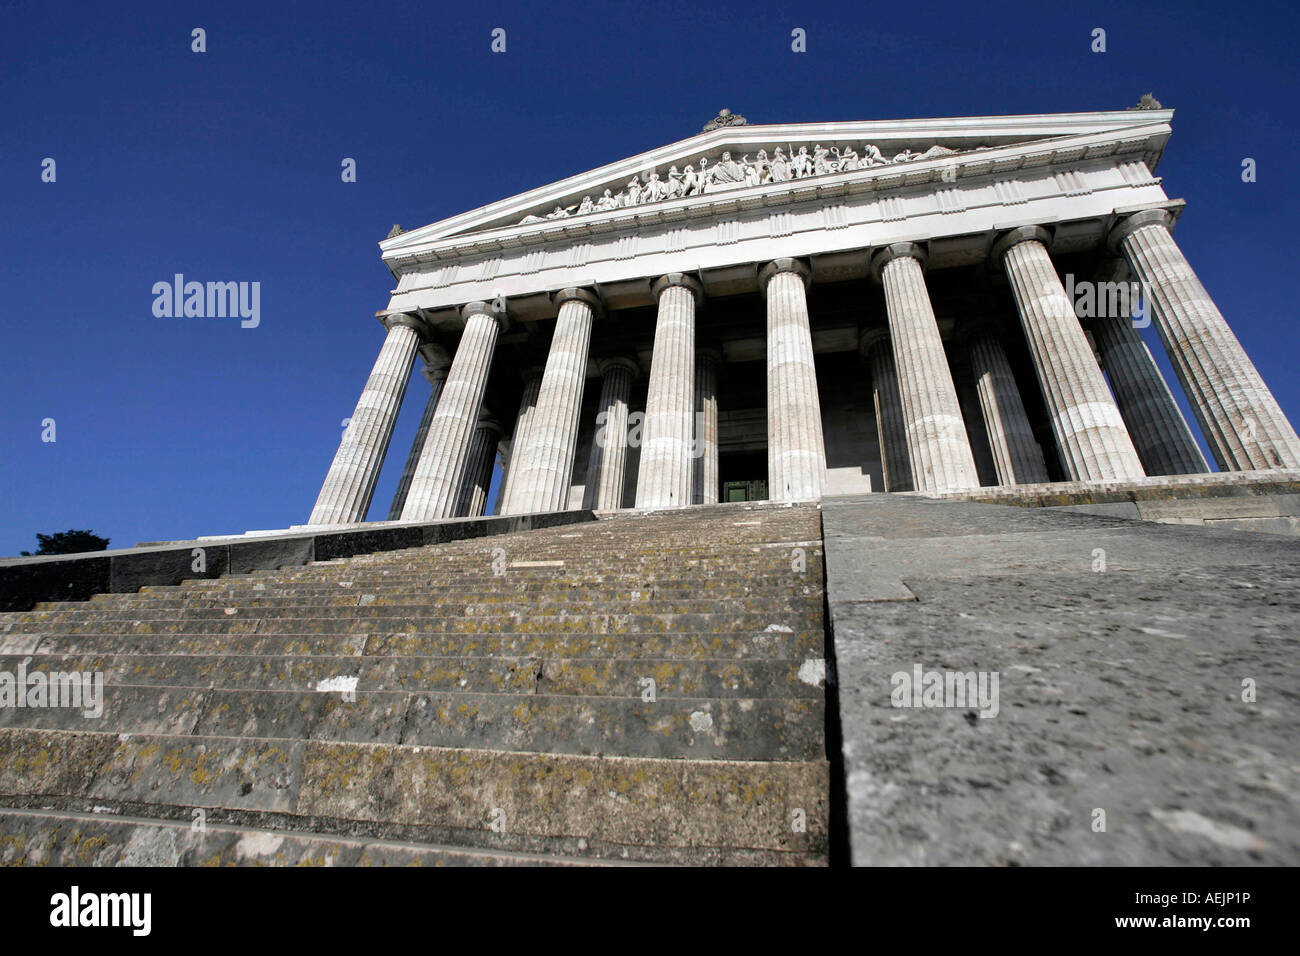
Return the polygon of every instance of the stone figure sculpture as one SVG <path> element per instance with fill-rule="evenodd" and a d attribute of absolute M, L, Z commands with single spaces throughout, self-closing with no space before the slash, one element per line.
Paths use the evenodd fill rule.
<path fill-rule="evenodd" d="M 669 170 L 667 186 L 667 194 L 668 198 L 677 198 L 684 194 L 683 178 L 683 174 L 678 172 L 677 165 L 672 165 Z"/>
<path fill-rule="evenodd" d="M 657 173 L 652 173 L 646 185 L 643 197 L 643 201 L 648 202 L 653 202 L 663 200 L 667 195 L 667 188 L 664 182 L 661 181 Z"/>
<path fill-rule="evenodd" d="M 807 146 L 801 146 L 797 154 L 792 157 L 792 170 L 795 178 L 804 178 L 812 173 L 812 160 L 808 153 Z"/>
<path fill-rule="evenodd" d="M 633 178 L 617 194 L 607 187 L 598 201 L 586 196 L 576 205 L 558 206 L 545 216 L 527 215 L 518 224 L 523 225 L 699 195 L 709 187 L 733 188 L 739 186 L 758 186 L 841 172 L 846 172 L 955 154 L 957 150 L 936 144 L 921 153 L 907 148 L 888 159 L 875 144 L 862 143 L 860 152 L 852 145 L 825 147 L 816 143 L 810 152 L 806 145 L 786 150 L 779 146 L 774 147 L 770 156 L 766 148 L 760 148 L 751 162 L 748 152 L 736 160 L 728 150 L 711 166 L 708 157 L 700 157 L 697 167 L 688 163 L 680 170 L 673 164 L 663 179 L 655 169 Z M 744 125 L 742 116 L 737 122 L 719 125 Z"/>
<path fill-rule="evenodd" d="M 723 184 L 744 182 L 746 174 L 745 169 L 742 165 L 731 158 L 730 152 L 724 151 L 720 160 L 710 171 L 709 182 Z"/>
<path fill-rule="evenodd" d="M 771 164 L 771 180 L 777 182 L 784 182 L 789 181 L 792 175 L 789 162 L 781 148 L 779 146 L 775 148 Z"/>
<path fill-rule="evenodd" d="M 830 168 L 827 158 L 830 153 L 819 144 L 817 144 L 814 149 L 812 157 L 812 171 L 813 175 L 820 175 L 835 171 Z"/>

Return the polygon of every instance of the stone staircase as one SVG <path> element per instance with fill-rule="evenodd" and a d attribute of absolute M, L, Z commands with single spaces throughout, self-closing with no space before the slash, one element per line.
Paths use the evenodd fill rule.
<path fill-rule="evenodd" d="M 95 718 L 69 707 L 0 707 L 0 863 L 35 864 L 823 864 L 829 843 L 821 524 L 818 506 L 760 504 L 604 515 L 599 521 L 116 594 L 0 615 L 0 672 L 103 672 L 103 713 Z"/>

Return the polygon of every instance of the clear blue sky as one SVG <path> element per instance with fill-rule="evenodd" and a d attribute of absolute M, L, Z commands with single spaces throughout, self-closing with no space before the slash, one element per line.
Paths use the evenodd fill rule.
<path fill-rule="evenodd" d="M 1297 102 L 1297 14 L 1290 4 L 832 3 L 402 3 L 171 3 L 5 3 L 0 12 L 0 555 L 35 548 L 35 533 L 89 527 L 123 547 L 137 541 L 282 527 L 305 521 L 383 336 L 374 318 L 393 284 L 375 246 L 395 221 L 409 229 L 691 134 L 725 105 L 756 123 L 1082 111 L 1128 107 L 1149 90 L 1178 113 L 1161 172 L 1169 195 L 1189 199 L 1177 238 L 1293 421 L 1300 420 L 1295 331 Z M 196 279 L 261 282 L 261 325 L 242 330 L 237 320 L 154 318 L 151 287 L 179 272 Z M 424 390 L 412 386 L 370 517 L 383 518 L 423 403 Z M 1257 159 L 1258 183 L 1241 183 L 1241 158 Z M 358 182 L 340 182 L 342 158 L 357 159 Z M 507 53 L 490 52 L 490 31 L 507 30 Z M 207 53 L 191 53 L 192 28 L 207 30 Z M 794 27 L 807 30 L 807 53 L 790 52 Z M 1089 51 L 1095 27 L 1106 29 L 1108 53 Z M 56 419 L 57 442 L 40 441 L 44 418 Z M 40 182 L 45 157 L 57 162 L 57 182 Z"/>

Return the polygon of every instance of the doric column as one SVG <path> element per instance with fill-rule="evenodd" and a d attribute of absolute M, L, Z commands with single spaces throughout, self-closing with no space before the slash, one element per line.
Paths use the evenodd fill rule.
<path fill-rule="evenodd" d="M 523 371 L 524 386 L 507 454 L 503 466 L 504 470 L 502 483 L 498 493 L 498 513 L 506 515 L 505 506 L 509 499 L 510 490 L 518 459 L 517 450 L 527 444 L 527 433 L 540 391 L 544 368 L 540 366 L 532 366 Z"/>
<path fill-rule="evenodd" d="M 567 506 L 572 475 L 592 324 L 600 305 L 596 296 L 589 291 L 569 288 L 557 294 L 558 316 L 536 405 L 530 418 L 526 443 L 512 447 L 512 467 L 515 471 L 503 514 L 519 514 L 564 510 Z"/>
<path fill-rule="evenodd" d="M 767 393 L 768 481 L 769 499 L 776 501 L 819 500 L 827 491 L 827 466 L 806 294 L 811 271 L 797 259 L 783 258 L 769 263 L 759 272 L 759 284 L 766 297 L 767 325 Z"/>
<path fill-rule="evenodd" d="M 697 351 L 695 369 L 695 404 L 694 431 L 695 453 L 692 474 L 692 501 L 696 504 L 713 504 L 719 501 L 718 466 L 718 419 L 717 386 L 719 370 L 722 363 L 722 353 L 713 347 Z"/>
<path fill-rule="evenodd" d="M 501 425 L 485 408 L 481 412 L 472 438 L 464 476 L 457 501 L 456 514 L 462 517 L 479 517 L 485 513 L 488 493 L 490 488 L 497 447 L 501 433 Z"/>
<path fill-rule="evenodd" d="M 417 317 L 398 313 L 384 317 L 387 336 L 350 420 L 308 521 L 308 525 L 326 525 L 359 522 L 365 520 L 411 373 L 417 349 L 426 329 Z"/>
<path fill-rule="evenodd" d="M 979 487 L 978 474 L 960 410 L 960 405 L 924 278 L 925 251 L 913 243 L 897 243 L 880 250 L 872 259 L 873 272 L 884 287 L 895 366 L 915 491 L 947 491 Z"/>
<path fill-rule="evenodd" d="M 1042 227 L 1020 227 L 1002 235 L 992 249 L 993 261 L 1001 261 L 1008 275 L 1064 467 L 1070 480 L 1094 481 L 1123 480 L 1144 476 L 1142 466 L 1100 369 L 1046 248 L 1051 236 Z"/>
<path fill-rule="evenodd" d="M 975 386 L 999 485 L 1008 485 L 1047 482 L 1048 477 L 1041 449 L 1036 441 L 1008 359 L 1000 340 L 998 331 L 988 323 L 979 322 L 964 332 Z"/>
<path fill-rule="evenodd" d="M 1107 316 L 1104 309 L 1097 309 L 1098 315 L 1085 325 L 1091 332 L 1103 370 L 1107 376 L 1118 407 L 1146 472 L 1149 476 L 1206 473 L 1209 468 L 1161 372 L 1131 316 L 1121 315 Z M 1102 301 L 1100 283 L 1130 282 L 1129 268 L 1122 259 L 1111 259 L 1098 272 L 1098 303 Z"/>
<path fill-rule="evenodd" d="M 409 489 L 438 400 L 450 366 L 450 357 L 440 346 L 427 345 L 420 350 L 425 357 L 426 363 L 422 373 L 432 388 L 401 474 L 388 516 L 388 520 L 400 519 Z"/>
<path fill-rule="evenodd" d="M 638 363 L 631 356 L 600 359 L 597 366 L 603 378 L 596 425 L 591 448 L 583 506 L 600 510 L 616 510 L 622 508 L 628 448 L 629 403 L 632 383 L 639 373 Z"/>
<path fill-rule="evenodd" d="M 1223 470 L 1300 468 L 1300 438 L 1171 236 L 1169 214 L 1159 209 L 1139 212 L 1122 221 L 1110 234 L 1110 248 L 1121 250 L 1148 295 L 1157 330 L 1218 465 Z"/>
<path fill-rule="evenodd" d="M 859 352 L 868 362 L 871 378 L 877 435 L 880 452 L 884 490 L 890 492 L 914 490 L 907 442 L 892 347 L 888 332 L 884 329 L 869 329 L 862 332 L 859 338 Z"/>
<path fill-rule="evenodd" d="M 433 520 L 454 517 L 459 494 L 499 332 L 507 320 L 504 310 L 494 312 L 493 307 L 483 302 L 474 302 L 463 307 L 464 329 L 427 436 L 402 515 L 403 520 Z"/>
<path fill-rule="evenodd" d="M 636 498 L 636 508 L 678 507 L 691 504 L 692 426 L 694 403 L 695 305 L 704 292 L 697 281 L 681 273 L 673 273 L 657 279 L 652 288 L 659 302 L 644 424 Z"/>

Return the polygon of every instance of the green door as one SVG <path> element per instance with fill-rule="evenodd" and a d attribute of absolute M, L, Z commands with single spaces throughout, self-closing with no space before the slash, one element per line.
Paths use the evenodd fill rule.
<path fill-rule="evenodd" d="M 727 502 L 737 502 L 767 500 L 768 494 L 766 480 L 752 480 L 748 481 L 729 481 L 723 483 L 723 492 L 722 501 Z"/>

